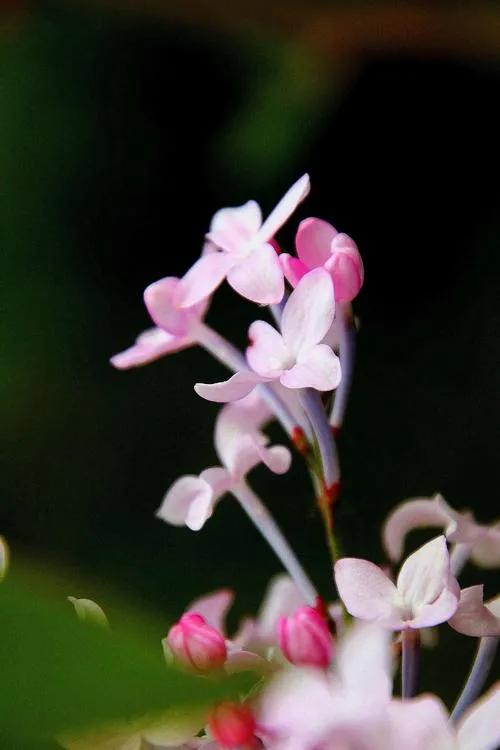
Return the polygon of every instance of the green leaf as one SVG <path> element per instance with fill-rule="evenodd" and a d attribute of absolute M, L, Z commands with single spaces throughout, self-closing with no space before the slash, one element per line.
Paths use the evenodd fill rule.
<path fill-rule="evenodd" d="M 247 690 L 253 681 L 248 675 L 214 680 L 187 674 L 165 665 L 159 640 L 147 636 L 148 628 L 141 634 L 136 627 L 129 632 L 112 632 L 80 622 L 71 606 L 65 601 L 53 601 L 36 593 L 29 581 L 10 576 L 0 587 L 0 740 L 47 738 L 111 722 L 140 721 L 141 717 L 167 714 L 174 717 L 177 710 L 183 717 L 217 700 L 235 697 L 243 690 Z"/>

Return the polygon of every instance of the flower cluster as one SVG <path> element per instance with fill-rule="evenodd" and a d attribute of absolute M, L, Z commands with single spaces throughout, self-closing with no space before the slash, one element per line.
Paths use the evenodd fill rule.
<path fill-rule="evenodd" d="M 334 520 L 340 488 L 340 471 L 335 440 L 345 415 L 354 360 L 355 328 L 351 304 L 363 285 L 363 264 L 355 241 L 320 218 L 301 220 L 295 236 L 296 256 L 282 251 L 275 236 L 310 192 L 309 176 L 304 175 L 290 188 L 264 221 L 256 201 L 218 211 L 213 217 L 199 258 L 182 278 L 166 277 L 148 286 L 143 298 L 155 326 L 142 334 L 131 347 L 110 360 L 119 370 L 139 366 L 192 345 L 200 345 L 233 372 L 225 382 L 194 384 L 200 397 L 224 404 L 215 421 L 214 444 L 219 464 L 177 479 L 167 490 L 156 515 L 166 523 L 201 531 L 223 496 L 231 494 L 270 545 L 286 572 L 272 581 L 257 618 L 244 620 L 236 632 L 229 635 L 224 620 L 234 594 L 224 589 L 191 603 L 163 640 L 165 659 L 206 677 L 249 670 L 257 675 L 256 688 L 240 701 L 217 704 L 181 736 L 168 725 L 66 741 L 66 747 L 100 750 L 136 750 L 153 747 L 306 750 L 493 750 L 500 742 L 500 682 L 481 697 L 500 634 L 500 597 L 484 603 L 481 584 L 460 590 L 459 576 L 468 561 L 484 567 L 500 567 L 500 525 L 479 525 L 471 513 L 454 511 L 441 496 L 406 500 L 389 515 L 381 535 L 390 565 L 381 568 L 369 561 L 341 555 Z M 288 472 L 295 447 L 297 458 L 307 463 L 333 564 L 332 591 L 322 598 L 269 511 L 248 482 L 250 473 L 261 464 L 277 475 Z M 479 639 L 476 659 L 451 714 L 435 694 L 418 695 L 419 650 L 428 629 L 445 623 L 463 635 Z M 257 320 L 249 327 L 249 346 L 244 354 L 205 323 L 212 293 L 225 281 L 241 296 L 269 309 L 272 322 Z M 392 567 L 402 559 L 408 533 L 420 527 L 437 527 L 442 532 L 408 556 L 395 576 Z M 73 600 L 79 616 L 106 624 L 104 613 L 89 600 Z M 264 428 L 276 418 L 291 446 L 270 444 Z M 0 547 L 0 571 L 6 568 L 6 551 Z M 398 698 L 394 685 L 398 673 L 402 681 Z"/>

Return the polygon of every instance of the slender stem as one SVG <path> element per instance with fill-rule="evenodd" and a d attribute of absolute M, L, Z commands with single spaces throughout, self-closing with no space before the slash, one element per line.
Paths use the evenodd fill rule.
<path fill-rule="evenodd" d="M 355 361 L 356 345 L 356 335 L 353 323 L 351 307 L 349 303 L 339 303 L 337 307 L 338 313 L 339 337 L 339 353 L 342 376 L 341 381 L 335 392 L 333 404 L 330 416 L 330 423 L 335 430 L 339 431 L 343 423 L 351 387 Z"/>
<path fill-rule="evenodd" d="M 323 475 L 327 490 L 331 490 L 331 488 L 338 484 L 340 479 L 340 470 L 336 447 L 333 437 L 319 393 L 311 388 L 307 388 L 302 391 L 301 396 L 302 403 L 313 428 L 317 441 L 323 468 Z"/>
<path fill-rule="evenodd" d="M 419 668 L 420 646 L 420 638 L 418 630 L 407 629 L 402 631 L 402 652 L 401 675 L 401 695 L 404 700 L 412 697 L 416 694 Z"/>
<path fill-rule="evenodd" d="M 203 322 L 198 322 L 194 331 L 199 344 L 229 369 L 233 371 L 245 371 L 249 369 L 245 358 L 240 351 L 223 337 Z M 256 386 L 259 394 L 267 404 L 288 435 L 292 436 L 294 429 L 297 425 L 297 421 L 283 401 L 270 385 L 263 384 Z"/>
<path fill-rule="evenodd" d="M 487 636 L 480 639 L 475 659 L 466 683 L 451 714 L 451 721 L 456 723 L 471 704 L 481 692 L 494 660 L 499 640 L 499 637 L 493 636 Z"/>
<path fill-rule="evenodd" d="M 308 603 L 312 606 L 316 604 L 318 595 L 314 586 L 310 580 L 276 522 L 260 499 L 244 481 L 233 487 L 231 491 L 254 524 L 277 556 Z"/>
<path fill-rule="evenodd" d="M 458 543 L 453 546 L 450 557 L 450 561 L 451 571 L 455 577 L 459 576 L 466 564 L 470 556 L 471 550 L 471 545 L 464 543 Z"/>

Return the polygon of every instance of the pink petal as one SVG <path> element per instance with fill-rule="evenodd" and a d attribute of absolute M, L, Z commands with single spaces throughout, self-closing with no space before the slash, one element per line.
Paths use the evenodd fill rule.
<path fill-rule="evenodd" d="M 290 296 L 284 308 L 281 322 L 282 332 L 287 349 L 297 354 L 301 349 L 309 349 L 316 344 L 320 343 L 329 330 L 333 320 L 335 309 L 333 283 L 328 273 L 323 269 L 319 268 L 307 273 L 300 281 Z"/>
<path fill-rule="evenodd" d="M 453 616 L 449 621 L 449 625 L 458 632 L 467 635 L 480 638 L 486 636 L 500 636 L 500 611 L 497 616 L 483 601 L 483 585 L 477 585 L 462 590 L 460 593 L 460 598 L 457 610 Z M 496 601 L 492 607 L 495 610 Z"/>
<path fill-rule="evenodd" d="M 220 403 L 232 401 L 236 401 L 248 395 L 258 383 L 266 382 L 267 379 L 249 371 L 238 372 L 226 381 L 211 384 L 197 383 L 194 387 L 195 392 L 201 397 L 207 400 Z"/>
<path fill-rule="evenodd" d="M 133 346 L 113 356 L 110 360 L 111 364 L 118 369 L 127 369 L 143 365 L 156 360 L 166 355 L 183 349 L 193 345 L 195 341 L 191 336 L 176 336 L 167 332 L 160 328 L 152 328 L 141 333 Z"/>
<path fill-rule="evenodd" d="M 293 184 L 269 215 L 262 225 L 257 235 L 260 240 L 268 241 L 273 238 L 276 233 L 290 217 L 297 207 L 305 198 L 308 194 L 310 190 L 310 182 L 309 175 L 305 174 Z"/>
<path fill-rule="evenodd" d="M 195 507 L 203 507 L 205 510 L 205 521 L 211 514 L 211 505 L 213 502 L 213 491 L 209 484 L 199 477 L 187 475 L 180 478 L 173 484 L 167 492 L 160 507 L 156 513 L 157 517 L 175 526 L 181 526 L 187 524 L 187 520 L 189 516 L 192 504 L 195 503 Z"/>
<path fill-rule="evenodd" d="M 264 244 L 254 248 L 247 257 L 235 264 L 228 273 L 227 280 L 232 288 L 243 297 L 259 304 L 275 304 L 280 302 L 284 294 L 284 276 L 276 252 L 270 244 Z"/>
<path fill-rule="evenodd" d="M 397 581 L 397 588 L 406 606 L 413 612 L 415 617 L 420 609 L 425 605 L 429 605 L 436 601 L 443 591 L 452 585 L 455 590 L 457 604 L 458 602 L 458 585 L 455 580 L 456 585 L 450 584 L 450 562 L 445 537 L 441 535 L 421 547 L 405 561 L 399 573 Z"/>
<path fill-rule="evenodd" d="M 310 387 L 320 391 L 329 391 L 335 389 L 340 383 L 341 375 L 340 360 L 330 347 L 324 344 L 319 344 L 306 351 L 302 350 L 297 359 L 297 364 L 280 377 L 280 383 L 289 388 L 297 388 Z"/>
<path fill-rule="evenodd" d="M 260 609 L 257 618 L 256 628 L 259 642 L 265 644 L 272 645 L 277 643 L 277 630 L 278 622 L 280 617 L 290 615 L 299 607 L 306 604 L 303 596 L 289 576 L 285 574 L 279 574 L 272 579 L 267 589 Z"/>
<path fill-rule="evenodd" d="M 199 614 L 205 619 L 207 623 L 222 633 L 226 633 L 225 623 L 226 615 L 234 600 L 234 593 L 228 589 L 222 589 L 194 600 L 187 608 L 187 611 Z"/>
<path fill-rule="evenodd" d="M 417 609 L 413 619 L 407 622 L 407 626 L 415 629 L 432 627 L 447 621 L 453 615 L 457 608 L 459 593 L 459 588 L 457 582 L 450 574 L 449 583 L 441 592 L 437 598 L 433 602 L 422 605 Z"/>
<path fill-rule="evenodd" d="M 214 499 L 216 499 L 229 490 L 233 482 L 231 475 L 226 468 L 215 466 L 217 467 L 210 467 L 201 472 L 200 479 L 206 482 L 212 488 Z"/>
<path fill-rule="evenodd" d="M 447 711 L 441 701 L 432 695 L 428 695 L 409 700 L 393 700 L 387 708 L 391 739 L 390 748 L 396 750 L 458 750 L 455 739 L 453 730 L 449 723 Z M 383 742 L 380 747 L 384 748 Z"/>
<path fill-rule="evenodd" d="M 473 543 L 471 557 L 475 564 L 481 567 L 488 568 L 494 568 L 500 566 L 500 522 L 492 526 L 483 528 L 477 540 Z"/>
<path fill-rule="evenodd" d="M 210 226 L 208 237 L 215 245 L 227 251 L 233 251 L 238 249 L 253 238 L 261 226 L 262 218 L 260 207 L 255 201 L 251 200 L 238 207 L 223 208 L 214 214 Z"/>
<path fill-rule="evenodd" d="M 386 521 L 382 533 L 383 543 L 389 558 L 393 561 L 398 561 L 403 553 L 405 537 L 411 531 L 417 528 L 431 526 L 445 527 L 449 522 L 449 517 L 436 501 L 437 495 L 433 499 L 421 498 L 404 501 L 393 510 Z"/>
<path fill-rule="evenodd" d="M 285 446 L 277 445 L 269 447 L 258 445 L 257 449 L 260 460 L 264 464 L 274 473 L 279 474 L 284 474 L 289 470 L 292 458 L 290 451 Z"/>
<path fill-rule="evenodd" d="M 458 725 L 458 737 L 460 750 L 495 750 L 500 743 L 500 682 L 497 682 L 482 699 L 474 704 L 466 713 Z"/>
<path fill-rule="evenodd" d="M 275 328 L 265 321 L 255 321 L 250 327 L 248 333 L 249 340 L 251 342 L 246 351 L 247 360 L 251 368 L 262 376 L 270 378 L 277 377 L 290 365 L 290 355 L 286 347 L 282 336 Z"/>
<path fill-rule="evenodd" d="M 348 235 L 340 232 L 334 239 L 331 245 L 331 257 L 325 262 L 325 267 L 331 275 L 334 281 L 335 297 L 336 301 L 341 302 L 350 302 L 357 296 L 363 284 L 364 278 L 364 269 L 362 259 L 356 244 Z"/>
<path fill-rule="evenodd" d="M 190 327 L 196 317 L 193 310 L 182 310 L 179 306 L 179 300 L 180 294 L 179 290 L 180 280 L 174 277 L 167 277 L 149 285 L 144 292 L 144 301 L 150 315 L 156 325 L 175 335 L 182 336 L 188 335 Z"/>
<path fill-rule="evenodd" d="M 343 690 L 357 700 L 385 705 L 389 703 L 392 693 L 392 665 L 391 638 L 388 630 L 370 622 L 364 622 L 357 620 L 351 625 L 344 636 L 340 641 L 336 657 L 337 672 L 341 682 Z"/>
<path fill-rule="evenodd" d="M 260 440 L 266 440 L 259 429 L 272 418 L 268 407 L 255 390 L 247 396 L 236 402 L 226 404 L 219 412 L 215 425 L 214 439 L 216 451 L 221 461 L 231 472 L 235 473 L 240 461 L 241 439 L 243 435 L 258 436 Z M 259 461 L 259 457 L 254 455 L 255 461 Z"/>
<path fill-rule="evenodd" d="M 282 253 L 279 257 L 279 261 L 283 270 L 285 277 L 291 286 L 295 288 L 295 287 L 303 276 L 309 271 L 308 267 L 297 258 L 294 257 L 287 253 Z"/>
<path fill-rule="evenodd" d="M 310 217 L 302 221 L 299 225 L 295 240 L 297 254 L 301 261 L 310 269 L 323 266 L 329 258 L 331 254 L 331 245 L 338 232 L 332 225 L 325 221 L 317 218 Z"/>
<path fill-rule="evenodd" d="M 216 252 L 206 254 L 199 258 L 181 279 L 179 283 L 179 307 L 188 308 L 204 300 L 221 284 L 236 261 L 236 259 L 232 253 Z"/>
<path fill-rule="evenodd" d="M 397 590 L 393 583 L 382 571 L 379 567 L 368 561 L 355 558 L 343 558 L 336 563 L 334 570 L 336 583 L 340 597 L 349 613 L 353 616 L 372 621 L 378 621 L 384 625 L 391 626 L 390 622 L 396 625 L 400 620 L 400 614 L 397 606 L 398 602 Z"/>

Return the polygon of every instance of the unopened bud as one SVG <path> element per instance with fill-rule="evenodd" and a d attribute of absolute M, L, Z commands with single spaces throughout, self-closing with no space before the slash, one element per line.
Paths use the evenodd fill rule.
<path fill-rule="evenodd" d="M 334 238 L 331 244 L 331 257 L 325 262 L 325 267 L 333 278 L 335 298 L 337 302 L 350 302 L 357 296 L 363 284 L 364 276 L 364 269 L 362 259 L 356 244 L 347 234 L 339 233 Z"/>
<path fill-rule="evenodd" d="M 209 718 L 208 725 L 211 734 L 220 747 L 230 749 L 247 747 L 253 744 L 255 728 L 255 720 L 249 708 L 241 704 L 226 702 L 216 707 Z"/>
<path fill-rule="evenodd" d="M 207 623 L 201 615 L 194 613 L 186 613 L 181 618 L 170 630 L 166 639 L 168 647 L 176 659 L 185 666 L 200 672 L 206 672 L 221 668 L 226 660 L 227 651 L 224 637 L 217 629 Z"/>
<path fill-rule="evenodd" d="M 291 663 L 300 666 L 315 666 L 324 668 L 328 666 L 331 660 L 333 649 L 333 640 L 324 617 L 315 608 L 308 606 L 302 606 L 292 616 L 280 618 L 278 627 L 279 631 L 279 641 L 282 652 Z"/>

